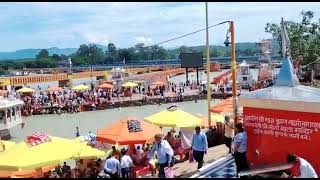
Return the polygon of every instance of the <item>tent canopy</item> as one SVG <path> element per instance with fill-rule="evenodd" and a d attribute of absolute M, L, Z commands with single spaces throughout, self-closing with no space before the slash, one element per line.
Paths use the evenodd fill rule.
<path fill-rule="evenodd" d="M 135 87 L 139 85 L 137 84 L 132 82 L 128 82 L 124 84 L 123 83 L 122 87 Z"/>
<path fill-rule="evenodd" d="M 232 113 L 233 111 L 233 100 L 232 98 L 228 98 L 224 100 L 223 100 L 216 105 L 210 108 L 210 112 L 217 113 Z"/>
<path fill-rule="evenodd" d="M 0 152 L 4 152 L 8 150 L 14 146 L 15 144 L 16 146 L 16 143 L 12 141 L 10 141 L 0 140 Z"/>
<path fill-rule="evenodd" d="M 73 158 L 76 159 L 84 159 L 99 158 L 106 157 L 107 155 L 107 153 L 103 151 L 99 150 L 88 145 L 86 144 L 89 142 L 85 141 L 81 141 L 81 140 L 79 137 L 72 140 L 80 146 L 81 146 L 81 151 L 74 156 Z"/>
<path fill-rule="evenodd" d="M 218 122 L 219 123 L 223 123 L 224 121 L 224 117 L 222 115 L 215 113 L 211 113 L 211 126 L 216 126 Z M 199 115 L 199 116 L 203 121 L 202 127 L 206 128 L 210 128 L 209 127 L 208 117 L 207 116 Z"/>
<path fill-rule="evenodd" d="M 162 132 L 160 128 L 156 126 L 149 123 L 143 121 L 135 117 L 127 117 L 122 119 L 121 119 L 114 123 L 98 130 L 97 135 L 97 141 L 105 142 L 110 144 L 114 144 L 118 143 L 120 145 L 136 144 L 143 143 L 153 138 L 155 134 L 159 133 L 162 134 Z M 130 132 L 128 126 L 128 122 L 131 121 L 136 121 L 134 120 L 138 121 L 141 127 L 142 131 L 134 132 Z"/>
<path fill-rule="evenodd" d="M 202 124 L 202 119 L 198 117 L 186 112 L 179 109 L 170 107 L 170 108 L 167 109 L 163 111 L 157 113 L 153 115 L 146 118 L 145 117 L 145 121 L 149 122 L 156 125 L 166 127 L 192 127 L 201 126 Z"/>
<path fill-rule="evenodd" d="M 16 91 L 18 92 L 27 93 L 35 91 L 34 90 L 30 88 L 25 88 L 27 87 L 23 88 L 22 88 Z"/>
<path fill-rule="evenodd" d="M 74 90 L 86 90 L 90 88 L 90 87 L 82 84 L 80 85 L 78 85 L 72 88 Z"/>
<path fill-rule="evenodd" d="M 103 83 L 103 84 L 98 85 L 98 88 L 105 89 L 112 89 L 113 87 L 113 85 L 107 83 Z"/>
<path fill-rule="evenodd" d="M 21 142 L 15 145 L 5 152 L 0 154 L 0 170 L 9 171 L 14 171 L 31 170 L 37 168 L 39 168 L 50 165 L 55 165 L 59 163 L 64 160 L 70 159 L 79 152 L 80 148 L 76 143 L 71 140 L 66 139 L 52 136 L 50 136 L 51 141 L 40 144 L 33 146 L 28 145 L 25 141 Z"/>

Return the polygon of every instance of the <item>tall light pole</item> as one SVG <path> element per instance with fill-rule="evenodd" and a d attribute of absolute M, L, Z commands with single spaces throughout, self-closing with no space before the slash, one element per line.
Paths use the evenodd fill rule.
<path fill-rule="evenodd" d="M 233 101 L 233 105 L 234 113 L 233 111 L 234 117 L 234 123 L 236 124 L 238 120 L 237 113 L 237 93 L 236 76 L 236 71 L 237 67 L 236 62 L 235 45 L 234 30 L 234 23 L 232 20 L 230 23 L 230 29 L 229 29 L 231 36 L 231 55 L 232 61 L 231 61 L 232 79 L 232 89 Z"/>
<path fill-rule="evenodd" d="M 210 79 L 210 61 L 209 44 L 209 36 L 208 19 L 208 2 L 205 2 L 206 14 L 206 55 L 207 65 L 206 69 L 207 73 L 207 92 L 208 110 L 208 120 L 209 128 L 211 128 L 211 114 L 210 110 L 211 104 L 211 96 Z"/>
<path fill-rule="evenodd" d="M 68 58 L 69 68 L 69 73 L 72 73 L 72 62 L 71 57 Z"/>

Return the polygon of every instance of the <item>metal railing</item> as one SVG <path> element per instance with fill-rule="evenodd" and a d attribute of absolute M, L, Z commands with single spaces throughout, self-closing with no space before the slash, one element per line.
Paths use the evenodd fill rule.
<path fill-rule="evenodd" d="M 152 66 L 171 65 L 179 65 L 181 64 L 181 60 L 180 59 L 176 59 L 162 60 L 158 59 L 160 60 L 151 60 L 149 61 L 141 60 L 129 62 L 125 63 L 127 64 L 119 63 L 97 64 L 93 65 L 85 65 L 73 66 L 77 68 L 77 67 L 81 68 L 82 67 L 91 67 L 91 66 L 95 68 L 100 67 L 106 68 L 119 67 L 141 67 Z M 210 59 L 213 62 L 225 63 L 229 63 L 231 59 L 231 57 L 215 57 Z M 258 60 L 258 56 L 244 56 L 240 57 L 237 57 L 237 61 L 241 61 L 245 60 L 249 62 L 252 61 L 256 62 Z M 272 60 L 277 60 L 282 59 L 280 56 L 271 56 Z M 205 59 L 203 59 L 203 64 L 205 64 Z"/>

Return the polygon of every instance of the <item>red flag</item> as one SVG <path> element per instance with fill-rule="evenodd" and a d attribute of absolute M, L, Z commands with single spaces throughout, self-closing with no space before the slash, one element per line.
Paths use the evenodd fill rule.
<path fill-rule="evenodd" d="M 25 123 L 21 123 L 20 126 L 21 124 L 21 129 L 23 129 L 25 125 Z"/>

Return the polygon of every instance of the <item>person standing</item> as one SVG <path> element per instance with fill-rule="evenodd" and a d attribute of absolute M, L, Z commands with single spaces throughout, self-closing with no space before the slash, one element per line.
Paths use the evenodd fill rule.
<path fill-rule="evenodd" d="M 118 159 L 116 159 L 116 153 L 114 152 L 112 152 L 112 157 L 110 157 L 110 158 L 106 160 L 104 167 L 104 171 L 106 175 L 107 174 L 112 178 L 118 178 L 120 173 L 120 163 Z"/>
<path fill-rule="evenodd" d="M 295 155 L 296 154 L 288 154 L 287 158 L 287 162 L 293 165 L 293 166 L 291 169 L 291 174 L 290 176 L 285 173 L 283 173 L 281 177 L 286 178 L 292 177 L 295 178 L 318 178 L 318 176 L 310 163 L 304 159 Z"/>
<path fill-rule="evenodd" d="M 165 178 L 165 173 L 164 171 L 165 167 L 172 167 L 173 165 L 173 161 L 172 161 L 174 153 L 170 145 L 167 141 L 162 139 L 162 135 L 161 134 L 157 134 L 153 137 L 155 138 L 155 142 L 151 150 L 148 154 L 149 161 L 150 159 L 151 161 L 153 157 L 155 152 L 157 152 L 157 154 L 159 165 L 159 178 Z"/>
<path fill-rule="evenodd" d="M 76 127 L 76 137 L 79 137 L 80 135 L 79 129 L 80 128 Z"/>
<path fill-rule="evenodd" d="M 207 138 L 206 136 L 201 130 L 200 126 L 196 126 L 195 129 L 196 133 L 192 135 L 191 149 L 192 147 L 194 159 L 195 159 L 197 163 L 198 161 L 198 165 L 197 169 L 200 169 L 202 166 L 204 162 L 203 160 L 204 156 L 207 152 L 208 146 Z"/>
<path fill-rule="evenodd" d="M 232 144 L 232 148 L 233 156 L 235 160 L 237 175 L 238 177 L 238 173 L 242 170 L 249 168 L 246 156 L 247 140 L 247 135 L 243 128 L 243 124 L 241 123 L 237 123 L 235 127 L 236 133 L 236 134 L 233 139 Z"/>
<path fill-rule="evenodd" d="M 233 121 L 229 119 L 231 118 L 229 116 L 225 116 L 224 129 L 225 133 L 224 134 L 225 145 L 229 148 L 229 155 L 231 152 L 231 147 L 232 139 L 234 136 L 234 128 Z"/>
<path fill-rule="evenodd" d="M 122 156 L 120 162 L 121 172 L 122 178 L 129 178 L 130 170 L 133 166 L 133 162 L 131 158 L 129 157 L 131 156 L 126 155 L 126 151 L 127 152 L 124 148 L 123 150 L 122 148 L 121 153 Z"/>

